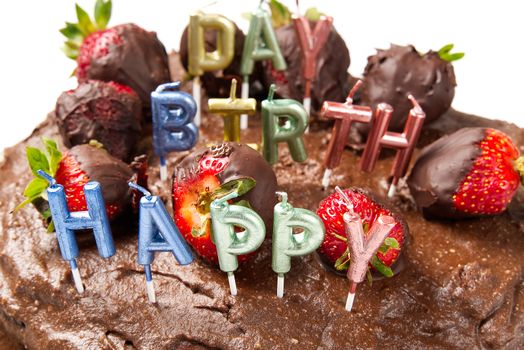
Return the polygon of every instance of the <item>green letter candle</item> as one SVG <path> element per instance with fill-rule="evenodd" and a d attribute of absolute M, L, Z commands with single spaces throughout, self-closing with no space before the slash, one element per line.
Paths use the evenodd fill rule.
<path fill-rule="evenodd" d="M 266 60 L 272 59 L 273 68 L 280 71 L 285 70 L 287 66 L 277 41 L 272 25 L 270 13 L 266 10 L 259 6 L 255 12 L 251 16 L 249 29 L 244 44 L 240 70 L 243 77 L 241 98 L 249 98 L 249 76 L 253 71 L 255 61 Z M 247 128 L 247 115 L 242 115 L 241 128 L 243 129 Z"/>
<path fill-rule="evenodd" d="M 238 267 L 237 255 L 247 254 L 256 250 L 263 243 L 265 236 L 265 226 L 261 217 L 253 210 L 243 206 L 229 204 L 228 200 L 238 197 L 238 192 L 233 192 L 225 196 L 212 202 L 210 208 L 212 224 L 212 235 L 213 241 L 216 246 L 220 269 L 228 274 L 230 290 L 232 295 L 236 295 L 237 291 L 234 273 Z M 243 227 L 244 231 L 240 233 L 235 232 L 235 226 Z"/>
<path fill-rule="evenodd" d="M 235 27 L 233 23 L 223 16 L 215 14 L 206 14 L 198 12 L 190 17 L 190 21 L 188 29 L 188 73 L 194 77 L 193 84 L 193 96 L 197 103 L 197 113 L 194 119 L 196 126 L 200 125 L 201 106 L 200 81 L 200 76 L 206 71 L 211 71 L 224 69 L 231 63 L 234 56 L 234 41 Z M 217 35 L 216 50 L 212 52 L 206 52 L 204 34 L 206 30 L 217 30 Z"/>
<path fill-rule="evenodd" d="M 276 85 L 272 84 L 270 88 L 267 100 L 262 101 L 263 135 L 262 141 L 263 145 L 263 156 L 270 164 L 274 164 L 278 159 L 278 143 L 283 142 L 287 142 L 293 161 L 302 162 L 307 159 L 307 155 L 302 137 L 307 127 L 308 121 L 308 114 L 302 105 L 297 101 L 290 99 L 273 99 Z M 286 119 L 285 123 L 279 123 L 282 117 Z"/>
<path fill-rule="evenodd" d="M 240 114 L 244 113 L 251 114 L 255 113 L 256 109 L 256 100 L 252 98 L 236 98 L 236 90 L 237 82 L 234 78 L 231 83 L 230 98 L 212 98 L 208 100 L 208 107 L 210 112 L 220 114 L 224 117 L 224 141 L 240 142 Z"/>
<path fill-rule="evenodd" d="M 277 297 L 282 298 L 284 290 L 284 274 L 290 271 L 291 265 L 291 257 L 301 256 L 312 253 L 320 246 L 324 239 L 325 233 L 325 228 L 323 223 L 319 217 L 311 211 L 300 208 L 293 208 L 287 201 L 287 192 L 277 192 L 280 198 L 281 202 L 276 204 L 274 208 L 274 217 L 272 245 L 272 268 L 274 272 L 278 274 L 277 281 Z M 299 234 L 293 234 L 293 230 L 297 228 L 303 229 L 303 232 Z"/>

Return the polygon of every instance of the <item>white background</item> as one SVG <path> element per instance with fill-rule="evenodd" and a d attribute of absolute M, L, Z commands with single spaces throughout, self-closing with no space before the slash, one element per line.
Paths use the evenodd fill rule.
<path fill-rule="evenodd" d="M 345 40 L 350 50 L 351 60 L 350 72 L 355 75 L 361 75 L 368 56 L 374 54 L 374 48 L 388 48 L 390 43 L 415 45 L 419 51 L 436 50 L 448 43 L 454 43 L 456 50 L 465 52 L 467 56 L 454 64 L 458 84 L 453 106 L 462 111 L 499 119 L 509 120 L 524 127 L 524 64 L 524 18 L 518 1 L 468 1 L 446 0 L 432 1 L 400 0 L 364 1 L 304 0 L 299 3 L 303 11 L 312 6 L 334 17 L 334 24 Z M 58 31 L 66 20 L 75 22 L 74 2 L 63 0 L 41 1 L 21 1 L 11 0 L 0 3 L 0 32 L 1 38 L 0 73 L 1 105 L 0 150 L 25 138 L 53 107 L 61 91 L 77 86 L 74 78 L 68 78 L 76 64 L 64 56 L 60 49 L 63 39 Z M 113 0 L 113 15 L 110 24 L 134 22 L 148 30 L 155 31 L 168 50 L 178 49 L 181 34 L 190 13 L 208 4 L 211 0 L 176 1 L 172 0 Z M 252 11 L 258 4 L 258 0 L 219 0 L 216 4 L 205 8 L 206 12 L 222 14 L 234 21 L 245 31 L 248 24 L 241 14 Z M 79 4 L 91 14 L 95 0 L 78 0 Z M 294 11 L 295 1 L 283 0 Z"/>

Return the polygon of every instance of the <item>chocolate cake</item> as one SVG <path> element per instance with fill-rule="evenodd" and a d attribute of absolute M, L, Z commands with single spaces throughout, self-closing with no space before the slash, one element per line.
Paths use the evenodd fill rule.
<path fill-rule="evenodd" d="M 111 224 L 117 250 L 116 255 L 105 261 L 99 256 L 91 233 L 78 232 L 80 255 L 78 262 L 86 290 L 82 295 L 74 289 L 69 264 L 61 258 L 55 235 L 47 233 L 38 212 L 29 206 L 14 214 L 9 212 L 23 200 L 21 194 L 31 175 L 25 157 L 25 146 L 39 146 L 41 136 L 59 140 L 59 131 L 51 115 L 24 141 L 5 151 L 5 160 L 0 165 L 1 204 L 0 261 L 0 349 L 362 349 L 390 348 L 395 349 L 516 349 L 524 347 L 524 271 L 524 241 L 521 236 L 524 227 L 523 192 L 519 193 L 507 212 L 497 216 L 461 221 L 427 221 L 415 208 L 406 185 L 401 186 L 393 204 L 400 208 L 411 234 L 411 241 L 404 253 L 404 270 L 393 277 L 360 284 L 352 313 L 345 312 L 344 303 L 348 288 L 347 278 L 331 273 L 314 254 L 293 259 L 291 272 L 286 275 L 286 290 L 283 300 L 275 297 L 276 276 L 271 269 L 271 247 L 268 239 L 255 259 L 242 266 L 236 273 L 239 292 L 237 297 L 230 296 L 226 274 L 198 259 L 188 266 L 179 266 L 169 253 L 159 253 L 152 265 L 157 292 L 157 304 L 148 303 L 143 270 L 137 263 L 137 217 L 130 212 Z M 304 135 L 309 158 L 303 163 L 293 163 L 286 147 L 280 148 L 280 161 L 274 166 L 280 190 L 286 191 L 293 206 L 315 210 L 320 202 L 332 189 L 321 191 L 322 162 L 330 134 L 329 128 Z M 393 157 L 381 158 L 372 174 L 358 171 L 359 154 L 346 149 L 340 167 L 335 169 L 332 183 L 344 187 L 356 186 L 368 188 L 381 198 L 386 196 Z M 492 127 L 508 133 L 517 145 L 524 145 L 524 131 L 514 125 L 464 114 L 452 109 L 422 131 L 421 146 L 463 127 L 476 126 Z M 204 112 L 199 144 L 221 141 L 221 118 Z M 168 202 L 171 195 L 169 185 L 159 180 L 158 160 L 153 159 L 149 173 L 151 190 Z M 249 129 L 242 133 L 243 142 L 261 142 L 261 118 L 254 117 Z M 172 154 L 169 160 L 170 167 L 187 153 Z M 171 72 L 181 72 L 180 67 L 172 67 Z"/>

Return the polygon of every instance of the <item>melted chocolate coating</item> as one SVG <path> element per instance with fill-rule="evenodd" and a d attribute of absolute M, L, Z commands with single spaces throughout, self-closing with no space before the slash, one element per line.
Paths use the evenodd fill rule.
<path fill-rule="evenodd" d="M 344 41 L 333 26 L 326 43 L 317 58 L 316 76 L 312 83 L 311 90 L 311 110 L 315 113 L 319 111 L 324 101 L 330 101 L 345 102 L 350 87 L 347 82 L 350 59 L 349 51 Z M 265 75 L 266 91 L 273 82 L 277 87 L 276 93 L 283 98 L 290 98 L 302 102 L 304 97 L 305 81 L 302 74 L 302 52 L 292 23 L 275 30 L 276 37 L 288 67 L 284 72 L 273 71 L 271 64 L 265 64 Z M 313 29 L 316 23 L 310 21 L 310 25 Z"/>
<path fill-rule="evenodd" d="M 130 181 L 134 173 L 127 164 L 116 158 L 111 156 L 106 150 L 87 145 L 78 145 L 70 149 L 68 153 L 74 156 L 76 160 L 80 163 L 82 169 L 91 181 L 96 181 L 101 184 L 102 192 L 106 204 L 115 204 L 120 208 L 125 208 L 129 206 L 132 192 L 128 185 L 128 181 Z"/>
<path fill-rule="evenodd" d="M 456 210 L 453 204 L 452 197 L 482 151 L 478 145 L 486 137 L 486 129 L 481 127 L 461 129 L 450 135 L 445 136 L 425 147 L 421 152 L 412 169 L 407 182 L 414 200 L 426 218 L 463 218 L 473 216 Z"/>
<path fill-rule="evenodd" d="M 206 72 L 201 76 L 202 85 L 206 91 L 207 96 L 214 98 L 224 98 L 230 96 L 231 79 L 236 79 L 241 82 L 243 78 L 240 72 L 240 67 L 245 38 L 244 33 L 235 25 L 235 43 L 233 59 L 231 63 L 225 70 Z M 256 63 L 253 73 L 250 77 L 250 95 L 254 96 L 260 93 L 260 80 L 262 73 L 262 68 L 260 63 Z M 188 28 L 186 25 L 181 38 L 179 56 L 184 69 L 187 71 L 188 67 Z M 216 43 L 217 35 L 216 31 L 208 30 L 204 33 L 205 49 L 208 53 L 216 50 Z M 238 94 L 240 97 L 240 89 L 238 89 Z"/>
<path fill-rule="evenodd" d="M 120 91 L 110 83 L 92 80 L 81 84 L 74 90 L 66 91 L 58 98 L 55 110 L 56 119 L 64 144 L 68 147 L 87 143 L 91 140 L 96 140 L 102 143 L 107 150 L 114 156 L 122 160 L 129 160 L 139 137 L 141 129 L 140 124 L 142 106 L 140 100 L 134 92 Z"/>
<path fill-rule="evenodd" d="M 87 78 L 106 81 L 114 81 L 131 87 L 138 95 L 142 101 L 144 107 L 150 106 L 150 94 L 161 84 L 171 81 L 167 54 L 163 45 L 157 38 L 156 33 L 147 31 L 134 24 L 123 24 L 113 27 L 122 38 L 123 44 L 115 45 L 110 46 L 108 55 L 98 58 L 95 57 L 91 59 L 91 63 L 87 72 Z"/>
<path fill-rule="evenodd" d="M 417 100 L 426 114 L 425 126 L 437 119 L 449 109 L 453 100 L 456 83 L 453 67 L 450 63 L 441 59 L 436 52 L 430 51 L 422 56 L 413 46 L 402 46 L 392 45 L 388 50 L 378 50 L 376 55 L 368 57 L 368 62 L 364 74 L 364 83 L 361 91 L 359 104 L 376 108 L 378 104 L 384 102 L 390 104 L 394 110 L 389 130 L 399 132 L 403 131 L 409 110 L 413 108 L 407 96 L 410 92 Z M 359 125 L 359 130 L 367 132 L 369 125 Z"/>
<path fill-rule="evenodd" d="M 229 155 L 230 163 L 218 176 L 221 183 L 225 183 L 229 181 L 243 177 L 253 177 L 256 181 L 256 186 L 245 194 L 237 198 L 234 202 L 244 199 L 248 201 L 252 207 L 262 218 L 266 224 L 267 232 L 271 232 L 273 217 L 273 210 L 277 200 L 275 193 L 277 190 L 277 180 L 274 172 L 272 168 L 260 154 L 252 148 L 244 144 L 229 142 L 223 143 L 232 149 Z M 179 166 L 183 168 L 190 168 L 197 167 L 200 160 L 203 156 L 210 152 L 210 148 L 205 148 L 194 151 L 180 162 Z"/>
<path fill-rule="evenodd" d="M 524 294 L 522 269 L 524 261 L 523 219 L 512 217 L 509 212 L 498 216 L 451 222 L 426 221 L 406 197 L 396 196 L 395 201 L 410 229 L 411 241 L 404 253 L 406 268 L 397 276 L 359 285 L 353 311 L 349 314 L 343 309 L 349 281 L 326 270 L 314 255 L 293 258 L 291 271 L 286 276 L 284 299 L 275 297 L 276 277 L 271 268 L 271 246 L 268 241 L 261 247 L 256 259 L 242 266 L 236 273 L 239 295 L 230 297 L 226 274 L 198 259 L 188 266 L 179 266 L 170 253 L 158 253 L 152 266 L 158 304 L 147 302 L 143 270 L 136 264 L 137 244 L 137 217 L 125 216 L 112 226 L 117 248 L 116 255 L 106 260 L 100 258 L 94 245 L 82 245 L 78 264 L 87 290 L 80 296 L 74 289 L 69 264 L 62 260 L 55 237 L 47 233 L 36 210 L 28 206 L 13 215 L 7 210 L 0 211 L 0 281 L 0 327 L 17 347 L 29 349 L 269 349 L 408 349 L 521 349 L 524 345 Z M 309 157 L 303 164 L 293 162 L 286 148 L 282 147 L 279 161 L 274 167 L 281 190 L 287 191 L 292 206 L 315 211 L 320 201 L 330 193 L 321 190 L 322 162 L 329 135 L 329 130 L 313 130 L 304 137 Z M 40 137 L 57 137 L 56 125 L 49 119 L 36 129 L 30 138 L 5 151 L 5 161 L 0 164 L 0 202 L 4 208 L 14 208 L 22 199 L 23 189 L 32 176 L 25 160 L 25 146 L 38 146 Z M 382 157 L 371 174 L 358 171 L 359 155 L 348 150 L 343 153 L 341 165 L 333 171 L 333 185 L 367 187 L 380 197 L 385 197 L 393 158 Z M 451 109 L 422 132 L 421 145 L 468 126 L 494 127 L 510 135 L 517 145 L 524 145 L 524 130 L 510 124 L 461 113 Z M 221 116 L 203 114 L 207 122 L 201 129 L 200 145 L 221 140 Z M 170 186 L 159 180 L 158 162 L 149 168 L 151 188 L 165 199 L 172 197 Z M 254 116 L 252 126 L 241 135 L 244 142 L 260 142 L 260 119 Z M 171 168 L 183 154 L 172 153 L 168 164 Z M 5 350 L 16 348 L 13 344 L 7 344 Z"/>

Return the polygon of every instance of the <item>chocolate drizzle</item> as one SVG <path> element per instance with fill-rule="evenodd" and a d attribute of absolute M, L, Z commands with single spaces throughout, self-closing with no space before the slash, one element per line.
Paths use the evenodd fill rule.
<path fill-rule="evenodd" d="M 426 114 L 425 126 L 437 119 L 450 108 L 454 95 L 454 90 L 456 83 L 453 67 L 450 63 L 441 59 L 436 52 L 431 51 L 422 55 L 412 46 L 402 46 L 393 45 L 387 50 L 377 50 L 377 54 L 369 57 L 364 74 L 364 84 L 360 96 L 359 104 L 376 108 L 379 103 L 389 103 L 394 109 L 389 129 L 398 132 L 403 130 L 408 113 L 412 106 L 407 96 L 410 92 L 419 103 Z M 369 130 L 369 126 L 359 125 L 359 130 L 365 131 Z"/>
<path fill-rule="evenodd" d="M 412 169 L 407 182 L 413 197 L 426 218 L 461 218 L 468 217 L 467 213 L 457 211 L 453 205 L 452 196 L 457 190 L 461 182 L 470 170 L 473 164 L 482 151 L 478 144 L 485 138 L 486 128 L 463 128 L 450 135 L 445 136 L 424 148 L 417 159 Z"/>
<path fill-rule="evenodd" d="M 110 46 L 108 55 L 98 58 L 92 58 L 87 74 L 87 79 L 96 79 L 106 81 L 114 81 L 131 87 L 139 96 L 145 108 L 150 105 L 150 93 L 156 89 L 158 85 L 171 81 L 168 61 L 168 57 L 163 45 L 157 38 L 156 33 L 147 31 L 134 24 L 124 24 L 113 27 L 123 40 L 123 44 L 114 45 Z"/>
<path fill-rule="evenodd" d="M 65 92 L 58 98 L 55 110 L 56 121 L 64 144 L 68 147 L 87 143 L 92 140 L 96 140 L 102 143 L 107 150 L 114 156 L 122 160 L 128 160 L 131 156 L 140 134 L 141 129 L 140 124 L 142 105 L 137 95 L 132 91 L 123 90 L 112 83 L 91 80 L 80 84 L 76 89 Z"/>
<path fill-rule="evenodd" d="M 325 45 L 321 50 L 317 58 L 316 76 L 312 83 L 311 98 L 312 112 L 318 112 L 324 101 L 344 102 L 350 87 L 347 82 L 348 70 L 350 63 L 349 51 L 343 39 L 333 27 Z M 265 81 L 267 88 L 274 82 L 277 87 L 277 94 L 282 97 L 302 101 L 304 97 L 305 81 L 302 74 L 302 53 L 293 25 L 286 25 L 275 30 L 276 37 L 288 67 L 284 73 L 273 71 L 270 64 L 266 64 L 265 71 Z M 315 22 L 310 22 L 311 29 L 315 27 Z"/>
<path fill-rule="evenodd" d="M 133 172 L 127 164 L 111 156 L 106 150 L 87 145 L 79 145 L 72 148 L 68 151 L 80 164 L 82 169 L 87 175 L 91 181 L 96 181 L 101 184 L 102 192 L 106 204 L 115 204 L 120 208 L 125 208 L 130 204 L 131 196 L 131 191 L 128 185 L 128 181 L 132 180 Z"/>

